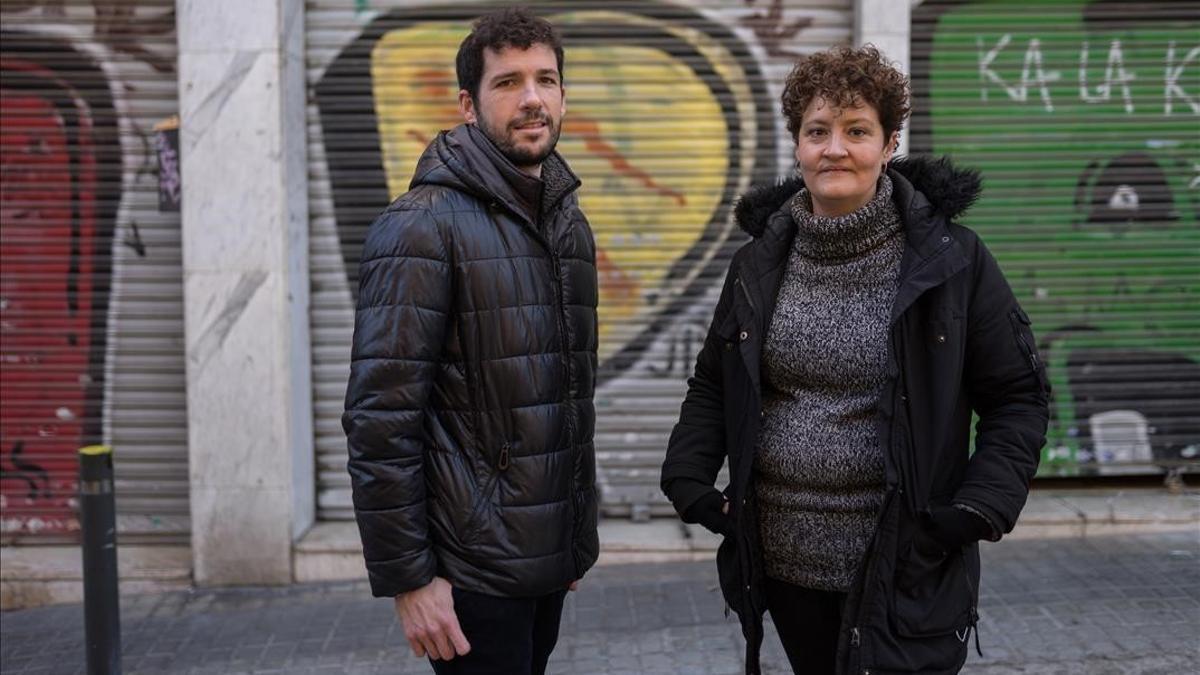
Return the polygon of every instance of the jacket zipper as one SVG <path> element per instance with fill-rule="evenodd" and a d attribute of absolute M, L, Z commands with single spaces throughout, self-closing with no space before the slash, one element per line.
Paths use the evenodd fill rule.
<path fill-rule="evenodd" d="M 568 482 L 569 511 L 571 515 L 569 536 L 571 559 L 574 560 L 575 534 L 575 522 L 578 517 L 577 490 L 574 467 L 578 450 L 575 438 L 574 408 L 571 396 L 571 365 L 566 322 L 564 317 L 565 303 L 560 258 L 556 252 L 551 251 L 557 304 L 556 319 L 558 324 L 561 348 L 561 357 L 565 376 L 564 399 L 565 423 L 569 448 L 568 464 L 570 475 Z M 579 571 L 576 565 L 574 575 L 579 578 Z"/>
<path fill-rule="evenodd" d="M 891 341 L 892 359 L 896 369 L 896 386 L 898 393 L 893 401 L 892 422 L 892 429 L 896 429 L 895 419 L 903 407 L 901 403 L 905 399 L 903 383 L 903 374 L 900 364 L 899 354 L 901 348 L 899 331 L 892 331 Z M 860 597 L 856 623 L 851 629 L 851 636 L 850 643 L 853 648 L 859 648 L 861 644 L 860 626 L 864 623 L 866 608 L 865 598 Z M 889 490 L 886 494 L 878 526 L 882 523 L 892 505 L 892 501 L 904 493 L 898 476 L 895 490 Z M 874 574 L 878 555 L 872 555 L 870 559 L 866 570 L 864 588 L 868 587 Z M 857 652 L 854 656 L 855 671 L 861 664 L 861 654 Z M 864 675 L 869 674 L 869 669 L 862 669 Z M 893 436 L 889 445 L 894 446 L 895 440 Z M 888 462 L 885 456 L 885 468 Z"/>
<path fill-rule="evenodd" d="M 759 313 L 758 308 L 752 296 L 746 287 L 740 275 L 735 278 L 736 285 L 740 288 L 745 296 L 747 301 L 757 317 Z"/>
<path fill-rule="evenodd" d="M 557 307 L 556 316 L 559 332 L 561 349 L 560 354 L 564 370 L 565 377 L 564 402 L 569 410 L 572 406 L 570 394 L 571 380 L 571 365 L 566 322 L 564 317 L 565 305 L 560 259 L 557 253 L 551 253 L 555 278 L 556 300 Z M 568 414 L 567 418 L 568 440 L 574 448 L 574 424 L 573 415 Z M 575 481 L 571 481 L 572 488 Z"/>
<path fill-rule="evenodd" d="M 973 633 L 976 651 L 981 658 L 983 655 L 980 644 L 977 624 L 979 617 L 975 603 L 975 588 L 970 578 L 970 570 L 966 562 L 966 555 L 964 550 L 959 552 L 961 562 L 963 566 L 963 572 L 972 601 L 969 610 L 969 620 L 967 631 Z M 959 639 L 965 641 L 966 635 Z"/>
<path fill-rule="evenodd" d="M 1031 346 L 1018 326 L 1014 324 L 1013 328 L 1015 336 L 1018 342 L 1030 364 L 1032 371 L 1037 375 L 1040 368 L 1036 350 Z M 1017 323 L 1028 326 L 1029 325 L 1020 314 L 1019 312 L 1015 310 L 1009 313 Z"/>
<path fill-rule="evenodd" d="M 857 609 L 856 623 L 850 630 L 850 645 L 856 649 L 861 647 L 861 636 L 860 627 L 864 621 L 867 603 L 864 592 L 859 598 L 859 605 Z M 864 589 L 870 586 L 870 582 L 875 573 L 878 555 L 872 555 L 867 563 L 867 567 L 864 577 Z M 895 491 L 890 491 L 886 494 L 879 521 L 881 525 L 891 508 L 891 504 L 895 497 Z M 856 653 L 852 656 L 854 665 L 850 670 L 858 670 L 861 665 L 861 653 Z M 864 675 L 870 672 L 866 669 L 862 669 Z"/>

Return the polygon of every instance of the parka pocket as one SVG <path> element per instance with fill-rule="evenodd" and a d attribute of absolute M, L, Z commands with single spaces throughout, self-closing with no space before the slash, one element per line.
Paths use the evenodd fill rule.
<path fill-rule="evenodd" d="M 1009 313 L 1009 318 L 1017 345 L 1032 371 L 1037 378 L 1043 392 L 1049 393 L 1051 388 L 1045 366 L 1038 354 L 1035 340 L 1031 326 L 1031 321 L 1022 308 L 1018 307 Z"/>
<path fill-rule="evenodd" d="M 464 535 L 463 540 L 465 544 L 472 544 L 477 543 L 489 514 L 493 507 L 493 501 L 501 473 L 508 468 L 510 448 L 510 444 L 504 443 L 497 455 L 498 466 L 490 466 L 483 484 L 474 494 L 471 510 L 463 529 Z"/>
<path fill-rule="evenodd" d="M 726 605 L 740 616 L 743 613 L 748 595 L 745 588 L 742 569 L 736 543 L 736 536 L 725 536 L 718 548 L 716 557 L 719 583 Z"/>
<path fill-rule="evenodd" d="M 897 561 L 892 613 L 895 632 L 902 637 L 917 638 L 938 636 L 965 629 L 972 621 L 972 613 L 975 601 L 963 556 L 960 551 L 945 551 L 921 527 L 915 527 L 907 545 L 903 547 Z"/>
<path fill-rule="evenodd" d="M 576 569 L 576 579 L 582 578 L 598 558 L 599 551 L 598 530 L 598 502 L 594 485 L 590 485 L 577 490 L 574 496 L 572 529 L 574 546 L 572 552 Z"/>
<path fill-rule="evenodd" d="M 737 318 L 732 311 L 729 311 L 720 323 L 715 326 L 715 335 L 721 347 L 722 354 L 728 354 L 734 352 L 738 346 L 740 332 Z"/>

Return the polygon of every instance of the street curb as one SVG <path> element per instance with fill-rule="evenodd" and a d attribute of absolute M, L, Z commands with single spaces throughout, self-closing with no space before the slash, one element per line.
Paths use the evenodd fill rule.
<path fill-rule="evenodd" d="M 1192 530 L 1200 537 L 1200 491 L 1194 490 L 1173 493 L 1165 489 L 1112 490 L 1106 489 L 1065 489 L 1049 491 L 1033 491 L 1015 528 L 1005 538 L 1019 540 L 1110 536 Z M 675 562 L 713 559 L 721 538 L 696 525 L 686 525 L 674 519 L 657 519 L 648 522 L 634 523 L 627 521 L 602 522 L 600 527 L 601 553 L 598 565 L 650 562 Z"/>
<path fill-rule="evenodd" d="M 1194 530 L 1200 535 L 1200 490 L 1188 490 L 1178 493 L 1156 488 L 1148 489 L 1117 490 L 1097 489 L 1035 490 L 1030 496 L 1017 526 L 1006 538 L 1027 539 L 1115 536 L 1144 533 Z M 698 525 L 687 525 L 674 518 L 654 518 L 643 522 L 620 519 L 602 520 L 599 525 L 600 553 L 597 565 L 713 560 L 721 538 Z M 357 579 L 365 576 L 358 533 L 352 522 L 318 524 L 296 546 L 295 580 L 299 582 Z"/>
<path fill-rule="evenodd" d="M 56 545 L 52 546 L 0 546 L 0 609 L 5 611 L 55 604 L 82 602 L 83 594 L 81 550 L 78 545 Z M 192 584 L 191 552 L 188 546 L 167 546 L 117 545 L 121 595 L 158 593 L 189 588 Z"/>
<path fill-rule="evenodd" d="M 1115 536 L 1189 530 L 1200 538 L 1200 490 L 1188 489 L 1175 494 L 1165 489 L 1080 489 L 1034 490 L 1015 529 L 1005 537 L 1009 539 L 1037 539 Z M 656 518 L 642 523 L 623 519 L 602 520 L 599 527 L 601 551 L 597 564 L 604 566 L 634 563 L 684 562 L 713 560 L 721 538 L 696 525 L 686 525 L 675 518 Z M 4 546 L 2 571 L 3 610 L 77 601 L 82 597 L 79 546 Z M 362 581 L 366 576 L 358 530 L 352 521 L 316 523 L 293 547 L 293 582 Z M 190 548 L 184 547 L 120 547 L 122 594 L 152 593 L 189 587 L 192 581 Z"/>

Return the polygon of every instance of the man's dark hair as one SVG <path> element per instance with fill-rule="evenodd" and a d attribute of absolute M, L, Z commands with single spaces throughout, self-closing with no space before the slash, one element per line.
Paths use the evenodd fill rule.
<path fill-rule="evenodd" d="M 564 56 L 560 35 L 550 22 L 534 14 L 526 7 L 512 7 L 498 10 L 480 17 L 475 23 L 472 31 L 460 45 L 456 58 L 456 70 L 459 88 L 467 90 L 473 99 L 477 101 L 479 89 L 484 67 L 484 53 L 486 49 L 497 51 L 507 48 L 529 49 L 533 44 L 542 44 L 552 48 L 556 57 L 560 82 L 562 81 Z"/>

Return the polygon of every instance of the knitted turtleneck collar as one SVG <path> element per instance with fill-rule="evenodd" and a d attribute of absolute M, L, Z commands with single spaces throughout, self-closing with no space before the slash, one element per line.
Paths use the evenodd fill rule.
<path fill-rule="evenodd" d="M 892 180 L 885 174 L 881 174 L 874 197 L 865 204 L 851 213 L 835 217 L 819 216 L 812 213 L 811 196 L 806 188 L 800 189 L 790 201 L 790 212 L 798 228 L 793 247 L 800 255 L 818 262 L 829 263 L 842 262 L 860 257 L 879 246 L 902 230 L 903 226 L 898 210 L 892 200 Z"/>

